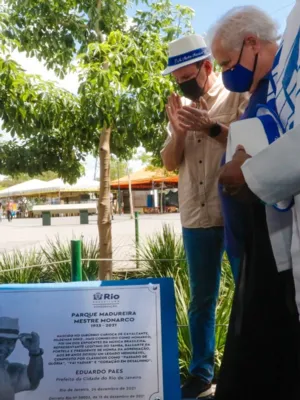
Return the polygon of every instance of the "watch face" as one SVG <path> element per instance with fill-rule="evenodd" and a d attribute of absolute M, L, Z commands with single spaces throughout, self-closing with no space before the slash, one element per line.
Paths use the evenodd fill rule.
<path fill-rule="evenodd" d="M 213 138 L 217 137 L 221 132 L 221 126 L 217 123 L 213 125 L 210 130 L 210 134 L 209 136 Z"/>

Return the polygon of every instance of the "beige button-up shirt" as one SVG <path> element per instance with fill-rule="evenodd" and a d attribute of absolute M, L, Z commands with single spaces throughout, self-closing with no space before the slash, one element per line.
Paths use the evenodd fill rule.
<path fill-rule="evenodd" d="M 209 137 L 206 132 L 196 131 L 190 131 L 186 135 L 183 159 L 179 167 L 179 206 L 182 226 L 186 228 L 208 228 L 212 227 L 223 226 L 223 222 L 220 201 L 218 193 L 218 174 L 220 167 L 221 158 L 225 151 L 225 145 L 223 145 L 216 140 Z M 223 85 L 221 74 L 213 86 L 204 97 L 208 105 L 209 112 L 209 116 L 215 121 L 228 126 L 240 117 L 247 105 L 249 97 L 248 94 L 230 93 Z M 172 140 L 172 126 L 168 126 L 168 137 L 162 150 L 161 154 L 163 159 L 165 151 Z M 189 100 L 183 98 L 183 104 L 189 104 Z"/>

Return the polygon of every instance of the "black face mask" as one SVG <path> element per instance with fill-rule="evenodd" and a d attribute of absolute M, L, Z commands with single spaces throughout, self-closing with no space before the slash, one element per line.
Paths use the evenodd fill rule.
<path fill-rule="evenodd" d="M 180 83 L 179 86 L 184 95 L 184 96 L 193 101 L 198 101 L 200 97 L 204 95 L 205 94 L 204 89 L 204 87 L 200 87 L 197 81 L 198 76 L 200 72 L 202 66 L 201 66 L 196 77 L 184 82 Z"/>

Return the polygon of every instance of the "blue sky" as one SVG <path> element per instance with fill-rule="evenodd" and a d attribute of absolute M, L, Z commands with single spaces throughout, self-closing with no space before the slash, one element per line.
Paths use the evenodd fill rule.
<path fill-rule="evenodd" d="M 188 6 L 194 9 L 196 14 L 193 24 L 196 33 L 201 34 L 208 31 L 209 28 L 217 19 L 231 8 L 236 6 L 249 5 L 249 4 L 257 6 L 263 9 L 271 15 L 280 25 L 282 32 L 285 26 L 285 21 L 287 16 L 291 10 L 295 1 L 289 0 L 251 0 L 247 1 L 239 0 L 173 0 L 173 4 L 179 4 Z"/>

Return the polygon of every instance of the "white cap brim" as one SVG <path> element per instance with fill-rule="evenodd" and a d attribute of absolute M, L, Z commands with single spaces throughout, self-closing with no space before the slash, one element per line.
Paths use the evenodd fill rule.
<path fill-rule="evenodd" d="M 174 66 L 168 66 L 161 74 L 165 76 L 168 75 L 175 71 L 180 69 L 186 66 L 197 63 L 198 62 L 206 59 L 210 57 L 211 55 L 211 53 L 210 53 L 203 56 L 190 60 Z"/>
<path fill-rule="evenodd" d="M 20 336 L 16 334 L 4 333 L 0 333 L 0 338 L 11 339 L 15 339 L 16 341 L 19 337 Z"/>

